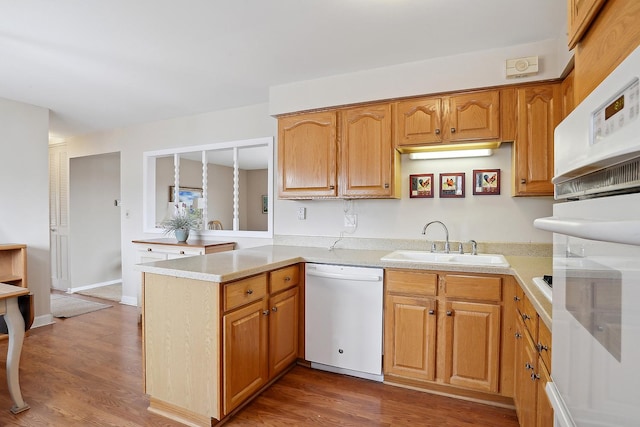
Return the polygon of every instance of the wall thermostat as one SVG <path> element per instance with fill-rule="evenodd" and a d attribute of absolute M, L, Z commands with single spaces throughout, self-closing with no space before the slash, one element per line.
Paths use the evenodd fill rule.
<path fill-rule="evenodd" d="M 536 74 L 538 71 L 538 56 L 534 56 L 530 57 L 525 57 L 521 58 L 509 59 L 506 62 L 506 76 L 511 78 L 524 77 L 530 75 Z"/>

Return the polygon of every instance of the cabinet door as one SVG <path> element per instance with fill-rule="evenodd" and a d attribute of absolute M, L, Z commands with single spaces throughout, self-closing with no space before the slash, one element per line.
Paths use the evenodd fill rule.
<path fill-rule="evenodd" d="M 326 197 L 337 195 L 337 116 L 335 112 L 320 112 L 322 113 L 303 114 L 282 118 L 278 122 L 278 180 L 279 198 L 295 198 Z"/>
<path fill-rule="evenodd" d="M 518 128 L 516 140 L 513 148 L 515 176 L 514 195 L 531 195 L 538 196 L 554 194 L 551 179 L 554 173 L 553 162 L 553 142 L 554 130 L 561 120 L 562 109 L 560 101 L 560 84 L 527 87 L 518 89 Z"/>
<path fill-rule="evenodd" d="M 384 369 L 385 375 L 390 374 L 413 379 L 434 380 L 435 374 L 436 339 L 436 300 L 431 298 L 418 298 L 393 295 L 387 295 L 385 300 L 384 339 L 385 346 Z"/>
<path fill-rule="evenodd" d="M 538 361 L 538 377 L 536 378 L 537 388 L 536 415 L 536 427 L 553 427 L 554 423 L 554 415 L 553 408 L 546 394 L 545 388 L 547 383 L 551 381 L 550 376 L 546 368 L 540 358 Z"/>
<path fill-rule="evenodd" d="M 395 109 L 394 119 L 396 132 L 395 137 L 395 143 L 397 147 L 437 143 L 441 143 L 443 134 L 442 129 L 442 98 L 420 98 L 422 99 L 398 102 Z"/>
<path fill-rule="evenodd" d="M 606 0 L 568 0 L 568 45 L 570 50 L 574 48 L 580 40 Z"/>
<path fill-rule="evenodd" d="M 447 116 L 449 121 L 448 126 L 448 139 L 453 142 L 460 141 L 485 140 L 498 140 L 500 136 L 500 98 L 499 91 L 488 91 L 457 95 L 449 97 L 449 110 Z"/>
<path fill-rule="evenodd" d="M 536 427 L 536 402 L 537 384 L 533 381 L 531 375 L 536 373 L 536 366 L 537 356 L 533 341 L 526 332 L 522 319 L 518 316 L 517 323 L 518 336 L 516 334 L 515 377 L 514 400 L 519 421 L 520 427 Z"/>
<path fill-rule="evenodd" d="M 573 69 L 564 79 L 561 84 L 562 108 L 562 119 L 566 118 L 573 110 L 575 107 L 574 84 L 574 77 L 575 73 Z"/>
<path fill-rule="evenodd" d="M 340 176 L 340 197 L 395 197 L 395 179 L 394 149 L 391 136 L 391 104 L 383 104 L 351 109 L 342 112 L 340 151 L 341 151 Z"/>
<path fill-rule="evenodd" d="M 446 345 L 445 356 L 445 382 L 459 386 L 489 392 L 497 392 L 499 383 L 500 306 L 492 304 L 446 301 L 445 306 L 446 313 L 445 332 Z"/>
<path fill-rule="evenodd" d="M 299 297 L 298 287 L 296 287 L 271 297 L 269 301 L 269 306 L 271 311 L 269 322 L 269 360 L 270 378 L 272 378 L 288 366 L 296 361 L 298 353 L 298 331 Z"/>
<path fill-rule="evenodd" d="M 223 367 L 224 389 L 224 413 L 228 414 L 235 408 L 263 386 L 268 381 L 267 334 L 267 316 L 269 311 L 265 308 L 264 300 L 260 300 L 223 316 L 224 363 Z"/>

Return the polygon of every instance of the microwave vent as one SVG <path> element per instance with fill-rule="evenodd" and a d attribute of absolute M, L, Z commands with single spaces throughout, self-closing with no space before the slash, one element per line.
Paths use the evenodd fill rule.
<path fill-rule="evenodd" d="M 640 158 L 636 158 L 631 160 L 594 172 L 556 184 L 555 189 L 555 199 L 581 199 L 614 195 L 627 193 L 640 192 Z"/>

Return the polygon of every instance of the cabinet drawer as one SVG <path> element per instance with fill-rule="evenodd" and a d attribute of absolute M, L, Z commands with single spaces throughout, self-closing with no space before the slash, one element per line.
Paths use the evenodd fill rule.
<path fill-rule="evenodd" d="M 502 280 L 500 277 L 471 276 L 469 275 L 445 275 L 445 296 L 453 298 L 457 298 L 473 300 L 494 301 L 502 301 L 502 288 L 501 284 Z"/>
<path fill-rule="evenodd" d="M 266 295 L 267 285 L 267 274 L 263 272 L 263 274 L 227 284 L 224 287 L 224 311 L 228 311 L 254 301 L 261 299 Z"/>
<path fill-rule="evenodd" d="M 179 256 L 189 256 L 204 255 L 204 248 L 191 248 L 183 246 L 159 245 L 140 245 L 142 252 L 150 253 L 171 254 Z"/>
<path fill-rule="evenodd" d="M 537 345 L 538 343 L 538 349 L 541 358 L 549 371 L 551 368 L 551 351 L 552 337 L 551 332 L 548 327 L 544 323 L 539 321 L 538 338 Z"/>
<path fill-rule="evenodd" d="M 411 271 L 393 270 L 385 270 L 386 282 L 386 288 L 387 292 L 403 293 L 415 295 L 422 295 L 435 296 L 437 292 L 437 274 L 431 273 Z"/>
<path fill-rule="evenodd" d="M 287 267 L 276 270 L 269 273 L 270 277 L 270 293 L 275 293 L 289 288 L 293 286 L 297 286 L 299 283 L 299 267 L 297 264 L 292 266 Z"/>
<path fill-rule="evenodd" d="M 528 331 L 533 341 L 537 343 L 538 335 L 538 316 L 536 311 L 529 299 L 525 294 L 522 300 L 523 304 L 523 308 L 521 312 L 521 316 Z"/>
<path fill-rule="evenodd" d="M 522 313 L 524 309 L 524 300 L 525 296 L 524 291 L 518 284 L 516 287 L 515 285 L 515 290 L 513 298 L 514 299 L 516 308 L 519 313 Z"/>

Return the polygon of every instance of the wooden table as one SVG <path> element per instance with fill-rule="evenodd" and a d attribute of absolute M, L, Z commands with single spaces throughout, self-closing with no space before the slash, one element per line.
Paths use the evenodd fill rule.
<path fill-rule="evenodd" d="M 12 413 L 16 414 L 31 408 L 24 401 L 21 394 L 19 383 L 19 365 L 21 352 L 25 334 L 25 325 L 24 320 L 18 306 L 18 297 L 29 294 L 29 289 L 21 287 L 0 283 L 0 315 L 4 315 L 4 319 L 7 327 L 9 337 L 6 366 L 6 373 L 9 392 L 14 404 L 10 409 Z"/>

